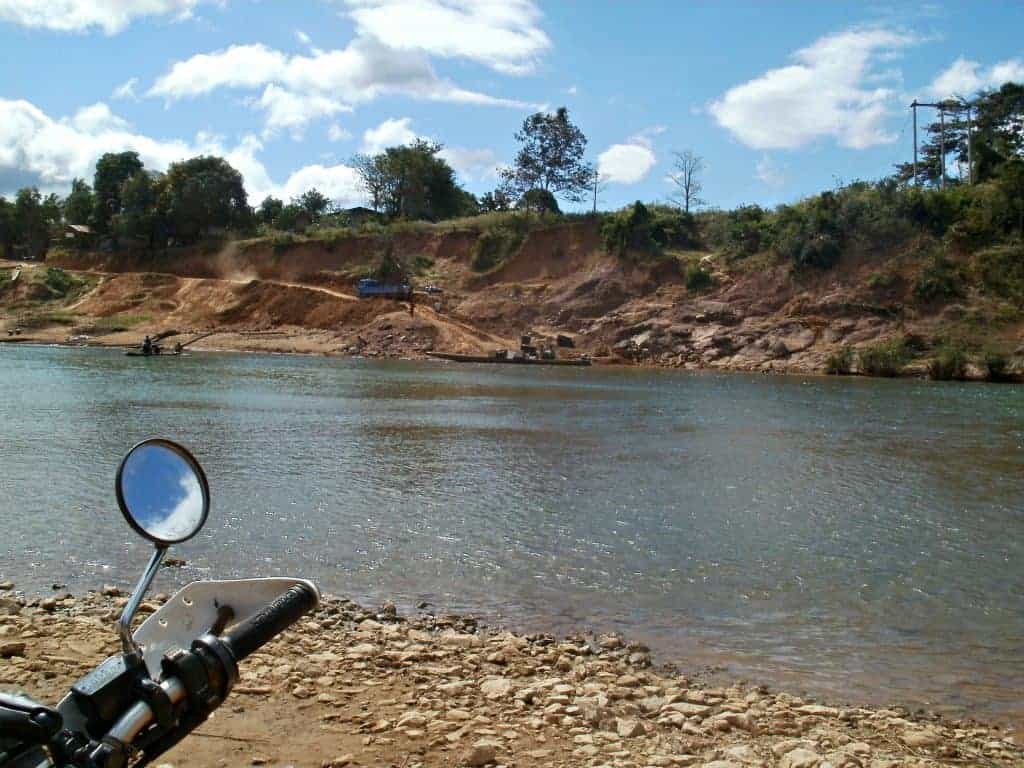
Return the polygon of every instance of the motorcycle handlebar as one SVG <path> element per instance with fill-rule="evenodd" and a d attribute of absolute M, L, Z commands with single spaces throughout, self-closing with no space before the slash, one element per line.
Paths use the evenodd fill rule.
<path fill-rule="evenodd" d="M 304 584 L 296 584 L 256 614 L 226 632 L 221 639 L 228 647 L 237 662 L 241 661 L 293 624 L 318 604 L 319 596 L 315 590 Z"/>

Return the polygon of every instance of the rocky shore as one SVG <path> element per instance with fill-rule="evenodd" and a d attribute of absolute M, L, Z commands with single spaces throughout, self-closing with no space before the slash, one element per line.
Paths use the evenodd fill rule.
<path fill-rule="evenodd" d="M 1021 736 L 993 724 L 946 720 L 897 708 L 840 708 L 747 684 L 711 688 L 681 673 L 653 668 L 648 648 L 613 635 L 557 638 L 547 635 L 522 636 L 478 626 L 472 618 L 424 613 L 403 619 L 391 603 L 373 611 L 341 598 L 327 597 L 316 612 L 243 663 L 241 680 L 230 700 L 192 736 L 161 759 L 168 766 L 402 766 L 573 766 L 751 768 L 896 768 L 904 766 L 1024 766 Z M 11 583 L 0 583 L 0 689 L 21 691 L 54 703 L 77 678 L 118 647 L 113 623 L 127 598 L 114 586 L 78 597 L 65 593 L 43 598 L 20 595 Z M 153 612 L 168 596 L 159 594 L 143 605 L 143 614 Z"/>

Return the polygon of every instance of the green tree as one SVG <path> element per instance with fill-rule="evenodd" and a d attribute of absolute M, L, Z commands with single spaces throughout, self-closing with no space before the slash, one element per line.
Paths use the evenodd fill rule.
<path fill-rule="evenodd" d="M 114 231 L 119 235 L 137 240 L 145 240 L 149 248 L 153 248 L 163 230 L 163 217 L 158 207 L 162 180 L 154 177 L 144 171 L 140 171 L 124 182 L 121 191 L 122 210 L 112 221 Z"/>
<path fill-rule="evenodd" d="M 288 231 L 295 231 L 299 228 L 300 222 L 308 216 L 306 210 L 300 205 L 294 202 L 283 206 L 275 218 L 273 226 L 277 229 Z"/>
<path fill-rule="evenodd" d="M 222 158 L 214 156 L 200 156 L 184 161 L 171 164 L 162 182 L 161 207 L 166 212 L 169 231 L 180 241 L 193 242 L 216 227 L 226 228 L 247 226 L 251 223 L 252 212 L 248 204 L 241 174 Z"/>
<path fill-rule="evenodd" d="M 539 188 L 534 188 L 526 191 L 519 200 L 517 207 L 542 213 L 560 214 L 561 212 L 556 198 L 550 191 Z"/>
<path fill-rule="evenodd" d="M 95 198 L 91 188 L 83 179 L 75 178 L 72 182 L 72 188 L 70 193 L 63 203 L 63 215 L 66 222 L 72 224 L 87 225 L 91 220 L 95 206 Z"/>
<path fill-rule="evenodd" d="M 9 258 L 13 257 L 14 247 L 16 239 L 15 210 L 15 205 L 0 195 L 0 252 L 5 258 Z"/>
<path fill-rule="evenodd" d="M 315 188 L 307 191 L 297 198 L 295 198 L 292 202 L 304 209 L 309 216 L 311 221 L 315 222 L 319 220 L 323 214 L 327 211 L 330 205 L 330 200 Z"/>
<path fill-rule="evenodd" d="M 267 226 L 276 226 L 277 219 L 279 218 L 284 207 L 283 201 L 268 195 L 261 203 L 256 213 L 257 221 Z"/>
<path fill-rule="evenodd" d="M 505 191 L 499 188 L 492 192 L 488 192 L 481 196 L 479 203 L 479 207 L 482 212 L 505 211 L 509 210 L 512 206 L 511 202 Z"/>
<path fill-rule="evenodd" d="M 46 254 L 51 227 L 60 221 L 59 201 L 54 194 L 44 199 L 35 187 L 19 189 L 14 204 L 14 233 L 16 243 L 22 246 L 30 257 L 38 258 Z"/>
<path fill-rule="evenodd" d="M 999 177 L 999 185 L 1006 197 L 1016 217 L 1016 227 L 1019 234 L 1024 238 L 1024 159 L 1016 157 L 1001 165 Z"/>
<path fill-rule="evenodd" d="M 121 189 L 125 182 L 143 169 L 143 164 L 134 150 L 118 153 L 106 153 L 97 160 L 93 186 L 94 194 L 94 206 L 93 223 L 98 232 L 105 233 L 109 231 L 111 218 L 121 212 Z"/>
<path fill-rule="evenodd" d="M 567 109 L 561 106 L 555 113 L 537 112 L 526 119 L 515 136 L 521 147 L 515 159 L 513 167 L 504 170 L 501 175 L 503 187 L 512 198 L 521 198 L 528 190 L 540 189 L 574 202 L 582 200 L 590 190 L 594 172 L 593 167 L 583 159 L 588 140 L 581 130 L 570 121 Z"/>
<path fill-rule="evenodd" d="M 440 220 L 460 215 L 475 207 L 475 200 L 457 184 L 454 170 L 439 154 L 442 148 L 441 144 L 420 139 L 407 146 L 391 147 L 374 156 L 355 156 L 353 162 L 373 207 L 391 217 L 413 219 Z"/>

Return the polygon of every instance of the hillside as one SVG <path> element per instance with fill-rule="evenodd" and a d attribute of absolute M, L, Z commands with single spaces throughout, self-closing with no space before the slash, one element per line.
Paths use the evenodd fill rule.
<path fill-rule="evenodd" d="M 422 356 L 427 350 L 477 352 L 516 346 L 520 333 L 574 335 L 577 352 L 591 354 L 598 362 L 774 372 L 823 372 L 924 373 L 937 358 L 951 366 L 949 378 L 1003 375 L 1022 368 L 1021 247 L 1011 242 L 950 246 L 950 237 L 923 230 L 841 237 L 826 263 L 800 263 L 816 254 L 823 236 L 803 231 L 799 256 L 787 255 L 786 229 L 764 212 L 758 220 L 743 210 L 698 218 L 695 233 L 653 246 L 630 230 L 619 253 L 609 253 L 609 219 L 636 215 L 525 221 L 508 213 L 439 224 L 401 224 L 362 232 L 328 231 L 307 237 L 275 236 L 151 254 L 55 251 L 43 265 L 0 263 L 0 333 L 6 338 L 135 345 L 145 333 L 219 331 L 200 347 L 393 357 Z M 414 271 L 416 284 L 442 287 L 442 297 L 419 297 L 412 317 L 405 302 L 354 299 L 354 282 L 370 272 L 388 249 Z"/>

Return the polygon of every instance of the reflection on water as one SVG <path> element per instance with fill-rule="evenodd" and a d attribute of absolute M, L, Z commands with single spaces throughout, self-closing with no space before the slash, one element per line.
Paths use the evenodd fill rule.
<path fill-rule="evenodd" d="M 212 508 L 207 529 L 177 550 L 190 563 L 184 574 L 161 574 L 161 579 L 289 573 L 314 578 L 327 590 L 374 601 L 394 595 L 410 604 L 426 599 L 442 609 L 470 610 L 521 628 L 618 628 L 652 643 L 663 660 L 725 664 L 731 672 L 848 700 L 887 700 L 1020 718 L 1024 635 L 1024 390 L 1013 387 L 681 374 L 666 372 L 502 368 L 201 354 L 162 362 L 127 358 L 116 352 L 0 346 L 0 442 L 4 467 L 0 480 L 0 576 L 40 590 L 57 581 L 85 589 L 103 581 L 132 582 L 145 557 L 115 510 L 113 474 L 124 451 L 139 439 L 159 433 L 193 448 L 211 480 Z"/>

